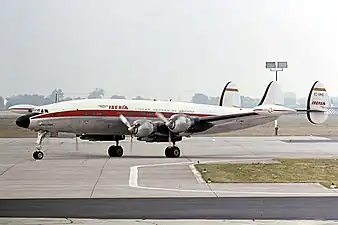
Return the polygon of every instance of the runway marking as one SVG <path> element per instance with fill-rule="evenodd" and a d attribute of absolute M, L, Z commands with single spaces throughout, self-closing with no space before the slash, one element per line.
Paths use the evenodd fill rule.
<path fill-rule="evenodd" d="M 194 175 L 196 179 L 199 184 L 206 184 L 206 183 L 203 179 L 201 175 L 197 170 L 194 165 L 195 164 L 190 164 L 189 167 Z"/>
<path fill-rule="evenodd" d="M 176 192 L 204 193 L 215 194 L 213 193 L 235 194 L 244 195 L 242 194 L 256 195 L 254 194 L 265 195 L 276 195 L 287 196 L 285 195 L 294 196 L 326 196 L 328 197 L 333 196 L 337 196 L 338 194 L 334 189 L 324 189 L 328 192 L 323 193 L 321 192 L 304 193 L 306 192 L 275 192 L 243 191 L 236 191 L 208 190 L 186 189 L 167 188 L 157 187 L 146 186 L 142 186 L 138 184 L 138 169 L 147 167 L 166 166 L 175 165 L 190 164 L 189 167 L 197 163 L 188 162 L 184 162 L 162 163 L 153 164 L 139 165 L 130 167 L 129 182 L 129 187 L 134 188 L 149 190 L 167 191 Z M 200 163 L 208 163 L 225 162 L 229 160 L 217 160 L 215 161 L 200 161 Z M 202 181 L 206 184 L 204 180 Z"/>

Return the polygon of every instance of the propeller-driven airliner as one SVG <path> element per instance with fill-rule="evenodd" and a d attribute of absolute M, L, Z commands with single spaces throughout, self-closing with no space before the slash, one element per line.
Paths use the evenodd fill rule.
<path fill-rule="evenodd" d="M 8 109 L 9 111 L 14 113 L 17 114 L 28 114 L 32 113 L 33 110 L 37 107 L 38 107 L 37 105 L 29 104 L 18 104 L 16 105 L 10 106 Z M 54 104 L 58 102 L 58 96 L 56 92 Z M 7 101 L 8 100 L 4 99 L 4 105 L 6 105 Z"/>
<path fill-rule="evenodd" d="M 33 109 L 37 107 L 36 105 L 26 104 L 18 104 L 16 105 L 11 106 L 7 109 L 11 112 L 18 114 L 27 114 L 32 113 Z"/>
<path fill-rule="evenodd" d="M 38 132 L 36 149 L 33 154 L 33 159 L 40 160 L 45 156 L 42 150 L 42 142 L 48 133 L 55 132 L 75 133 L 81 140 L 98 141 L 114 141 L 117 145 L 111 145 L 108 149 L 108 156 L 113 157 L 122 157 L 124 152 L 118 142 L 125 140 L 126 136 L 136 137 L 138 141 L 153 142 L 168 142 L 169 146 L 165 148 L 165 157 L 176 158 L 180 156 L 180 150 L 176 143 L 182 141 L 183 137 L 190 137 L 196 134 L 212 134 L 228 132 L 247 128 L 267 123 L 274 120 L 283 115 L 305 112 L 309 121 L 314 124 L 324 123 L 327 119 L 328 95 L 323 84 L 317 80 L 312 86 L 308 96 L 306 109 L 298 110 L 283 106 L 283 95 L 277 83 L 272 80 L 267 87 L 258 105 L 253 108 L 241 108 L 239 90 L 229 81 L 223 90 L 219 105 L 206 105 L 182 102 L 114 99 L 85 99 L 60 102 L 36 107 L 31 113 L 18 117 L 15 124 L 20 127 Z"/>

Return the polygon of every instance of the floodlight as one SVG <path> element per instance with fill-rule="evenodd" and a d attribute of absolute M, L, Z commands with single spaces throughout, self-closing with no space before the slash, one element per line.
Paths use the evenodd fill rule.
<path fill-rule="evenodd" d="M 287 62 L 278 62 L 277 64 L 277 68 L 283 68 L 281 69 L 287 68 Z"/>
<path fill-rule="evenodd" d="M 266 62 L 266 68 L 269 69 L 276 68 L 276 63 L 274 62 Z"/>

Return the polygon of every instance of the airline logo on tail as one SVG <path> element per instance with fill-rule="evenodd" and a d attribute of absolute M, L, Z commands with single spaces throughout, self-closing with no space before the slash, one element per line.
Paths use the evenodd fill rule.
<path fill-rule="evenodd" d="M 324 101 L 319 101 L 316 100 L 312 101 L 312 104 L 315 105 L 326 105 L 326 102 Z"/>

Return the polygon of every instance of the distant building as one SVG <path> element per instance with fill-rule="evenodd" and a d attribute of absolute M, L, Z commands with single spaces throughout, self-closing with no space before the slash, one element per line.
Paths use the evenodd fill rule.
<path fill-rule="evenodd" d="M 285 106 L 290 107 L 296 107 L 297 105 L 297 98 L 295 93 L 291 92 L 288 92 L 284 93 L 284 102 Z"/>

